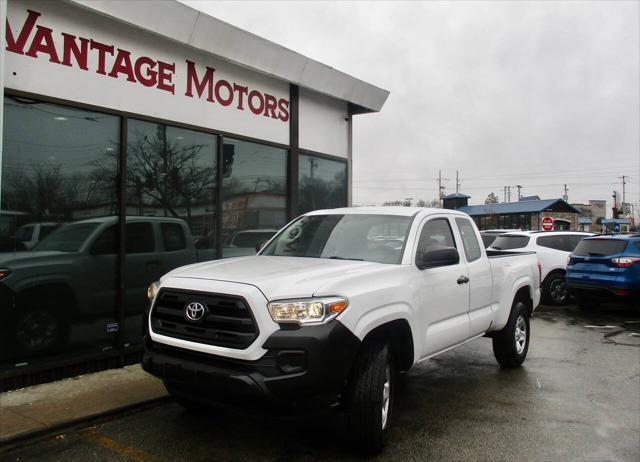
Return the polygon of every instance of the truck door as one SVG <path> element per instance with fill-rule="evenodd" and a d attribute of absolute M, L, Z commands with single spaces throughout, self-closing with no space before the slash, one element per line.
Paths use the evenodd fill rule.
<path fill-rule="evenodd" d="M 421 224 L 414 262 L 419 272 L 417 289 L 420 308 L 421 324 L 424 334 L 422 357 L 426 357 L 462 342 L 469 338 L 469 291 L 467 265 L 461 257 L 455 241 L 451 223 L 447 215 L 429 217 Z M 458 256 L 458 262 L 450 261 L 426 267 L 422 264 L 429 256 L 447 250 L 453 249 Z"/>
<path fill-rule="evenodd" d="M 456 217 L 455 220 L 461 239 L 467 264 L 469 283 L 469 306 L 470 336 L 477 335 L 487 331 L 493 318 L 493 312 L 491 307 L 493 284 L 491 268 L 487 257 L 482 258 L 482 252 L 475 228 L 469 219 L 461 217 Z"/>

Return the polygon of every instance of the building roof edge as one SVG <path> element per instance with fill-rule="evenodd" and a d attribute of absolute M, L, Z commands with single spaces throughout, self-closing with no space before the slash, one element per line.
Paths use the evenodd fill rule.
<path fill-rule="evenodd" d="M 109 0 L 62 0 L 137 28 L 188 46 L 196 48 L 230 62 L 352 104 L 359 108 L 355 113 L 380 111 L 388 98 L 390 92 L 345 73 L 236 26 L 232 25 L 175 0 L 155 0 L 151 9 L 148 1 L 140 0 L 117 1 Z M 239 48 L 238 43 L 245 44 Z"/>

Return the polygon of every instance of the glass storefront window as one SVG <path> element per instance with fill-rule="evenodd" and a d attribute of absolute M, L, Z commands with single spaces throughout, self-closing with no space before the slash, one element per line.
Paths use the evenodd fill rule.
<path fill-rule="evenodd" d="M 325 159 L 305 154 L 299 156 L 299 203 L 298 212 L 302 214 L 313 210 L 343 207 L 347 206 L 347 166 L 346 162 Z"/>
<path fill-rule="evenodd" d="M 272 237 L 287 221 L 287 189 L 286 173 L 287 151 L 283 149 L 224 137 L 223 164 L 223 217 L 222 234 L 223 258 L 251 255 L 256 253 L 256 246 Z"/>
<path fill-rule="evenodd" d="M 127 127 L 127 217 L 125 271 L 124 277 L 126 325 L 125 343 L 137 343 L 140 339 L 142 315 L 147 304 L 146 291 L 148 285 L 176 267 L 216 258 L 216 234 L 217 136 L 210 134 L 144 121 L 129 119 Z"/>
<path fill-rule="evenodd" d="M 118 223 L 117 191 L 120 126 L 120 117 L 6 95 L 4 99 L 3 153 L 1 169 L 2 178 L 0 194 L 0 266 L 10 272 L 0 280 L 0 359 L 3 369 L 9 369 L 18 364 L 49 364 L 52 359 L 113 348 L 116 333 L 110 327 L 117 323 L 117 258 L 98 255 L 91 251 L 104 228 Z"/>

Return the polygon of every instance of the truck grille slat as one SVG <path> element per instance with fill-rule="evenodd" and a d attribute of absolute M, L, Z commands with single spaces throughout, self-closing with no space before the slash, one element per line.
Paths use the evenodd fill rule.
<path fill-rule="evenodd" d="M 248 347 L 258 337 L 258 328 L 247 302 L 241 297 L 229 295 L 214 294 L 192 291 L 172 289 L 161 289 L 151 310 L 151 325 L 154 332 L 165 336 L 212 345 L 241 349 Z M 186 305 L 194 301 L 206 304 L 208 311 L 202 320 L 195 322 L 186 318 L 185 313 Z"/>

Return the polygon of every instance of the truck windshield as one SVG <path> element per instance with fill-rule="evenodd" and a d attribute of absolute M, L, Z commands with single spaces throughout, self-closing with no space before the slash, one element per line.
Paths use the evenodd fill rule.
<path fill-rule="evenodd" d="M 411 222 L 411 217 L 386 215 L 352 214 L 344 215 L 333 214 L 329 215 L 314 215 L 301 217 L 279 233 L 277 237 L 262 251 L 260 255 L 322 258 L 365 261 L 392 264 L 397 264 L 401 262 L 404 246 Z"/>
<path fill-rule="evenodd" d="M 98 225 L 98 223 L 82 223 L 80 224 L 73 224 L 65 225 L 50 234 L 43 240 L 38 243 L 33 249 L 33 251 L 48 251 L 77 252 L 81 248 L 83 244 L 93 231 Z"/>
<path fill-rule="evenodd" d="M 527 246 L 530 240 L 529 236 L 502 235 L 497 237 L 490 247 L 497 250 L 509 250 L 523 248 Z"/>

